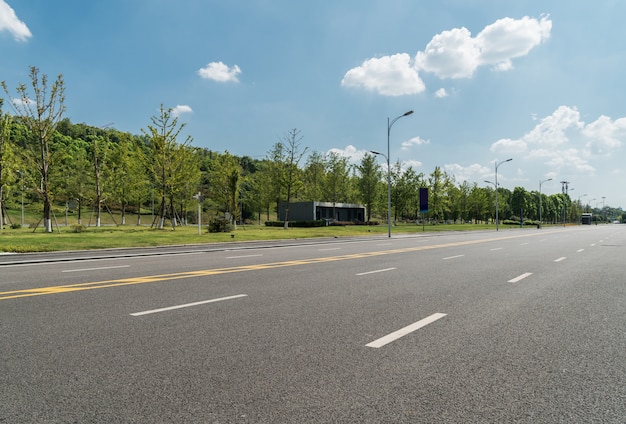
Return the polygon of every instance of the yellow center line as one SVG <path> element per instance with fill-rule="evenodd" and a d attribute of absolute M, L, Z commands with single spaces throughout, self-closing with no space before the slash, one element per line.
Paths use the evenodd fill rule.
<path fill-rule="evenodd" d="M 158 282 L 242 272 L 254 271 L 323 263 L 365 258 L 374 256 L 389 255 L 475 244 L 539 235 L 541 234 L 534 233 L 520 235 L 447 243 L 388 250 L 359 253 L 335 256 L 269 263 L 203 270 L 137 277 L 64 285 L 0 292 L 0 300 L 73 292 L 88 290 Z M 545 230 L 541 235 L 549 233 Z"/>

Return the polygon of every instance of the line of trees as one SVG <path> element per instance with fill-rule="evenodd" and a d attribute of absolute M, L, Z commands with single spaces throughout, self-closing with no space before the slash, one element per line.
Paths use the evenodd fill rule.
<path fill-rule="evenodd" d="M 47 77 L 32 66 L 30 74 L 30 88 L 22 83 L 16 90 L 17 96 L 11 97 L 3 81 L 2 86 L 13 110 L 12 114 L 3 112 L 0 98 L 0 207 L 3 224 L 7 224 L 6 207 L 16 208 L 25 194 L 28 203 L 40 205 L 44 231 L 53 232 L 54 208 L 65 208 L 75 213 L 80 225 L 85 207 L 96 213 L 96 227 L 103 210 L 121 213 L 121 224 L 126 224 L 128 212 L 136 213 L 136 225 L 141 224 L 142 211 L 152 210 L 152 226 L 163 229 L 168 221 L 173 227 L 197 220 L 194 194 L 202 193 L 204 212 L 212 216 L 226 217 L 232 221 L 272 219 L 281 202 L 306 201 L 324 201 L 336 203 L 361 203 L 367 207 L 367 221 L 386 216 L 387 173 L 376 161 L 376 157 L 367 153 L 358 165 L 351 165 L 347 158 L 335 153 L 324 154 L 302 146 L 303 136 L 300 130 L 292 129 L 272 145 L 264 159 L 241 157 L 192 146 L 192 137 L 179 140 L 184 126 L 169 108 L 162 106 L 139 136 L 123 132 L 107 126 L 97 127 L 64 119 L 64 82 L 61 74 L 50 86 Z M 428 176 L 411 168 L 403 168 L 399 162 L 391 167 L 392 218 L 397 221 L 420 220 L 419 187 L 429 187 L 429 212 L 425 218 L 433 222 L 489 222 L 495 217 L 495 190 L 465 181 L 459 183 L 438 166 Z M 513 190 L 498 188 L 499 213 L 501 218 L 539 220 L 539 193 L 518 187 Z M 541 195 L 542 217 L 547 222 L 577 222 L 585 207 L 565 194 Z M 605 210 L 600 216 L 616 218 L 621 210 Z"/>

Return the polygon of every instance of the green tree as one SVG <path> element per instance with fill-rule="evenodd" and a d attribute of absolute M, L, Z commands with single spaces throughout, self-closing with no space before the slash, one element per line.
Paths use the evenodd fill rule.
<path fill-rule="evenodd" d="M 231 221 L 236 220 L 240 213 L 238 200 L 240 192 L 241 184 L 243 182 L 242 175 L 243 170 L 237 158 L 233 156 L 230 153 L 226 152 L 217 156 L 211 163 L 208 175 L 209 190 L 210 196 L 220 207 L 225 214 L 228 213 L 231 217 Z"/>
<path fill-rule="evenodd" d="M 475 182 L 471 188 L 468 200 L 468 207 L 469 205 L 471 220 L 472 218 L 476 224 L 480 221 L 486 221 L 490 213 L 491 205 L 495 196 L 492 199 L 493 189 L 480 187 Z"/>
<path fill-rule="evenodd" d="M 337 203 L 347 202 L 348 198 L 348 191 L 350 168 L 347 158 L 344 157 L 335 152 L 331 152 L 326 157 L 325 162 L 327 165 L 327 171 L 324 180 L 324 189 L 323 191 L 325 200 L 331 202 L 333 205 L 333 215 L 336 219 L 335 207 Z"/>
<path fill-rule="evenodd" d="M 12 166 L 14 166 L 14 149 L 11 142 L 11 130 L 12 120 L 10 116 L 2 112 L 2 99 L 0 99 L 0 231 L 6 223 L 4 200 L 5 198 L 5 187 L 9 182 L 12 171 Z"/>
<path fill-rule="evenodd" d="M 522 220 L 525 213 L 527 217 L 530 209 L 529 196 L 525 189 L 521 187 L 515 187 L 511 196 L 511 200 L 512 216 L 522 216 Z"/>
<path fill-rule="evenodd" d="M 437 221 L 443 220 L 449 210 L 449 200 L 448 193 L 453 182 L 447 174 L 437 165 L 429 177 L 429 184 L 430 188 L 429 193 L 429 211 L 432 217 Z"/>
<path fill-rule="evenodd" d="M 358 174 L 357 185 L 360 196 L 366 208 L 367 214 L 367 222 L 371 222 L 371 214 L 375 203 L 378 197 L 379 188 L 382 176 L 382 173 L 374 155 L 366 153 L 357 168 Z"/>
<path fill-rule="evenodd" d="M 308 149 L 308 147 L 302 148 L 302 139 L 301 132 L 296 129 L 292 129 L 277 143 L 273 147 L 268 159 L 273 162 L 272 179 L 277 186 L 276 192 L 277 210 L 283 193 L 285 201 L 285 215 L 284 219 L 285 223 L 284 228 L 288 230 L 289 212 L 289 207 L 293 194 L 300 188 L 301 182 L 301 173 L 298 164 Z"/>
<path fill-rule="evenodd" d="M 144 200 L 148 198 L 150 185 L 148 176 L 141 160 L 141 149 L 136 137 L 132 137 L 129 133 L 121 133 L 114 131 L 111 136 L 116 141 L 112 145 L 111 158 L 109 166 L 110 170 L 110 175 L 116 181 L 109 183 L 111 197 L 121 206 L 121 224 L 126 225 L 126 211 L 131 202 L 136 202 L 137 216 L 137 225 L 141 225 L 141 206 Z"/>
<path fill-rule="evenodd" d="M 148 130 L 141 129 L 148 139 L 147 152 L 142 156 L 143 162 L 154 181 L 161 199 L 158 211 L 156 227 L 162 230 L 169 209 L 170 218 L 173 228 L 176 224 L 174 197 L 182 183 L 188 175 L 185 170 L 185 161 L 189 159 L 189 152 L 188 147 L 193 139 L 188 135 L 183 143 L 178 143 L 178 138 L 185 125 L 178 122 L 178 117 L 174 116 L 171 108 L 166 109 L 162 104 L 159 109 L 159 114 L 151 118 L 152 125 L 148 125 Z"/>
<path fill-rule="evenodd" d="M 26 85 L 20 83 L 17 88 L 17 98 L 12 104 L 16 112 L 23 120 L 31 135 L 30 141 L 23 153 L 32 167 L 38 172 L 40 179 L 39 193 L 43 201 L 43 223 L 45 232 L 52 233 L 51 209 L 52 203 L 52 193 L 50 183 L 50 175 L 57 152 L 51 148 L 51 141 L 57 126 L 65 110 L 64 102 L 65 98 L 65 88 L 63 76 L 59 75 L 50 88 L 48 84 L 48 77 L 44 74 L 40 76 L 39 69 L 33 66 L 30 70 L 30 77 L 34 98 L 32 98 Z M 3 80 L 1 84 L 7 95 L 10 95 L 6 85 Z"/>
<path fill-rule="evenodd" d="M 304 181 L 302 199 L 308 201 L 323 201 L 324 182 L 326 173 L 326 158 L 320 153 L 314 150 L 308 157 L 303 173 L 303 183 Z"/>

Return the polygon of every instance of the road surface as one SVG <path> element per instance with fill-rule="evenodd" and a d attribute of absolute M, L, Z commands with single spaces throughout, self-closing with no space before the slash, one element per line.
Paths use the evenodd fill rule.
<path fill-rule="evenodd" d="M 390 423 L 542 423 L 626 423 L 626 224 L 403 236 L 385 238 L 259 243 L 224 246 L 0 256 L 0 423 L 317 423 L 321 422 Z"/>

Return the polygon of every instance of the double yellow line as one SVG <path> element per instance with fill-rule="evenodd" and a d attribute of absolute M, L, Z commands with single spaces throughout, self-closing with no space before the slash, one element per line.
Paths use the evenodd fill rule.
<path fill-rule="evenodd" d="M 538 235 L 537 233 L 467 241 L 396 249 L 317 258 L 269 263 L 184 272 L 177 273 L 109 280 L 74 284 L 53 286 L 0 292 L 0 300 L 4 300 L 20 298 L 64 293 L 140 284 L 218 275 L 233 273 L 274 269 L 295 266 L 316 264 L 356 259 L 360 259 L 377 256 L 405 253 L 426 250 L 475 244 Z M 542 232 L 543 236 L 547 232 Z"/>

